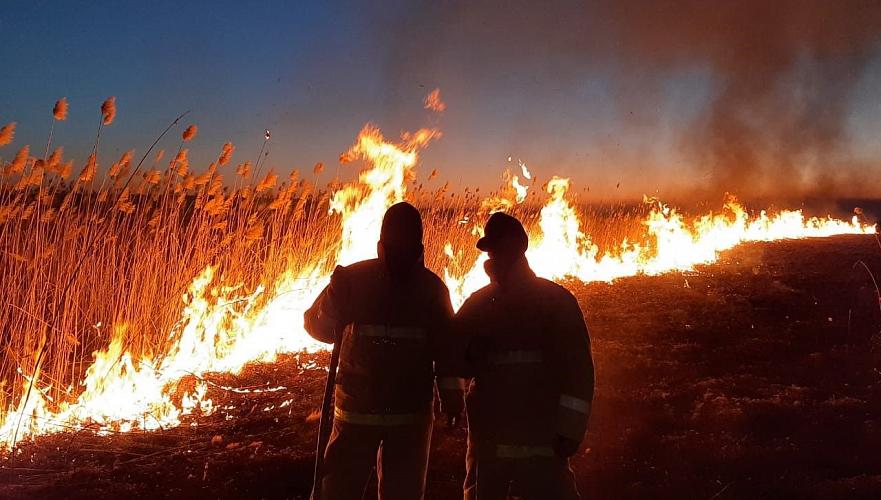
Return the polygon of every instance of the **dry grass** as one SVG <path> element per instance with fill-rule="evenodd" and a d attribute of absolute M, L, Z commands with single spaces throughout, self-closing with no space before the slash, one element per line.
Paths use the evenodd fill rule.
<path fill-rule="evenodd" d="M 295 170 L 285 174 L 266 169 L 267 158 L 262 148 L 257 160 L 231 164 L 236 149 L 230 142 L 222 146 L 215 161 L 203 168 L 191 168 L 184 145 L 196 138 L 196 126 L 186 127 L 166 159 L 164 151 L 144 153 L 141 163 L 133 163 L 140 156 L 129 150 L 114 162 L 99 152 L 101 131 L 112 124 L 117 112 L 114 98 L 102 103 L 93 152 L 75 174 L 74 163 L 63 158 L 63 148 L 51 149 L 51 133 L 68 116 L 66 99 L 54 107 L 52 125 L 43 158 L 33 157 L 28 146 L 21 147 L 10 161 L 0 160 L 0 276 L 4 299 L 0 305 L 0 341 L 5 348 L 0 363 L 0 407 L 6 408 L 20 399 L 26 379 L 39 370 L 40 385 L 52 384 L 45 393 L 57 401 L 74 399 L 80 390 L 77 385 L 92 360 L 91 353 L 107 346 L 115 324 L 128 324 L 125 348 L 135 355 L 161 355 L 169 350 L 169 334 L 181 315 L 183 293 L 203 268 L 215 265 L 217 279 L 250 290 L 262 284 L 270 293 L 277 277 L 288 269 L 300 269 L 333 256 L 338 247 L 339 215 L 328 215 L 330 192 L 340 184 L 337 180 L 322 189 Z M 468 258 L 475 256 L 473 229 L 481 219 L 480 190 L 450 193 L 445 185 L 435 189 L 414 182 L 408 189 L 408 198 L 423 209 L 426 225 L 426 264 L 440 274 L 448 263 L 442 248 L 449 241 Z M 624 230 L 641 215 L 625 206 L 587 209 L 583 215 L 588 230 L 598 243 L 619 242 L 627 235 Z M 540 186 L 533 186 L 531 198 L 512 211 L 529 225 L 537 221 Z M 12 139 L 13 124 L 0 133 Z"/>

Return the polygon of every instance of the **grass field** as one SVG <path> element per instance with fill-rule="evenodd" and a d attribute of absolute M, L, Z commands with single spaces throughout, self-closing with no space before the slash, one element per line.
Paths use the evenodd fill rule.
<path fill-rule="evenodd" d="M 620 279 L 613 284 L 568 282 L 580 302 L 591 331 L 598 378 L 594 412 L 586 445 L 573 462 L 584 498 L 877 498 L 881 485 L 881 377 L 881 314 L 876 290 L 860 259 L 874 272 L 881 270 L 881 248 L 872 236 L 841 236 L 823 239 L 746 244 L 724 253 L 719 263 L 690 272 Z M 211 375 L 208 392 L 218 409 L 212 416 L 187 420 L 180 427 L 148 433 L 129 433 L 98 437 L 89 432 L 70 432 L 38 438 L 25 446 L 14 463 L 7 458 L 0 470 L 0 496 L 12 498 L 306 498 L 310 487 L 316 422 L 314 418 L 323 385 L 323 355 L 286 355 L 273 364 L 251 364 L 239 375 Z M 429 477 L 429 499 L 456 499 L 463 476 L 464 431 L 436 426 Z M 195 383 L 191 377 L 178 390 Z"/>
<path fill-rule="evenodd" d="M 418 153 L 442 133 L 426 127 L 390 140 L 369 123 L 339 159 L 343 174 L 321 187 L 316 182 L 325 165 L 282 172 L 271 168 L 265 143 L 254 160 L 240 159 L 231 143 L 223 144 L 207 167 L 191 167 L 188 153 L 199 131 L 176 120 L 144 153 L 125 152 L 114 162 L 99 150 L 101 136 L 117 117 L 113 97 L 103 103 L 92 154 L 77 168 L 52 141 L 52 132 L 67 119 L 66 100 L 57 102 L 45 150 L 17 145 L 0 159 L 0 273 L 5 302 L 0 307 L 0 445 L 4 493 L 13 496 L 149 496 L 160 483 L 169 496 L 284 497 L 303 495 L 309 487 L 316 409 L 327 355 L 306 335 L 299 318 L 329 278 L 332 267 L 374 256 L 379 221 L 388 205 L 405 198 L 420 208 L 425 222 L 426 265 L 446 280 L 456 305 L 485 280 L 474 242 L 488 214 L 501 209 L 522 219 L 531 235 L 529 256 L 541 276 L 559 280 L 568 276 L 593 332 L 600 385 L 588 453 L 575 459 L 584 490 L 599 496 L 641 496 L 750 491 L 751 477 L 730 479 L 748 469 L 736 461 L 757 450 L 749 440 L 776 423 L 773 407 L 791 403 L 799 409 L 858 407 L 871 399 L 850 382 L 831 396 L 804 382 L 771 377 L 784 367 L 788 376 L 823 373 L 844 347 L 848 369 L 871 361 L 879 305 L 867 283 L 881 251 L 870 236 L 741 246 L 724 254 L 727 260 L 684 275 L 677 271 L 712 261 L 739 242 L 874 232 L 879 207 L 868 200 L 838 206 L 821 199 L 788 205 L 758 205 L 753 212 L 729 196 L 721 206 L 698 204 L 683 212 L 652 198 L 636 204 L 579 201 L 569 180 L 547 175 L 538 181 L 522 163 L 511 163 L 497 192 L 454 192 L 433 173 L 417 177 Z M 431 479 L 431 498 L 454 498 L 462 475 L 463 431 L 438 429 Z M 13 144 L 15 124 L 0 128 L 0 146 Z M 675 457 L 683 450 L 695 456 L 694 470 Z M 815 478 L 830 474 L 798 465 Z M 758 490 L 772 487 L 762 476 Z"/>

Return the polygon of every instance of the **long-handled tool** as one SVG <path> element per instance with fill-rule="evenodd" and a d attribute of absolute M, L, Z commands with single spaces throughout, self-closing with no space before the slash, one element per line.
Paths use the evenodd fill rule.
<path fill-rule="evenodd" d="M 324 473 L 324 457 L 331 432 L 334 419 L 333 406 L 333 399 L 340 354 L 340 347 L 343 340 L 339 330 L 334 332 L 335 340 L 332 351 L 321 409 L 319 424 L 312 493 L 311 500 L 321 500 L 321 484 Z"/>

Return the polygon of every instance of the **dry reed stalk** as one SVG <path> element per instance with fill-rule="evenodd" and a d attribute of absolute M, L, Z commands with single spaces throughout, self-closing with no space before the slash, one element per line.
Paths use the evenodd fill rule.
<path fill-rule="evenodd" d="M 215 266 L 224 283 L 235 283 L 250 291 L 260 284 L 267 288 L 264 297 L 272 297 L 276 278 L 286 271 L 331 262 L 338 245 L 339 216 L 328 216 L 328 199 L 336 183 L 323 190 L 291 173 L 288 183 L 273 193 L 272 189 L 279 181 L 252 174 L 248 161 L 237 168 L 233 189 L 225 191 L 218 165 L 230 162 L 234 148 L 226 144 L 206 180 L 197 187 L 195 175 L 180 169 L 182 163 L 189 164 L 183 141 L 160 183 L 155 184 L 155 168 L 140 176 L 144 162 L 157 145 L 162 134 L 125 178 L 118 172 L 116 182 L 98 181 L 97 147 L 90 155 L 84 168 L 69 188 L 61 189 L 59 166 L 49 156 L 39 185 L 30 185 L 29 154 L 22 169 L 30 186 L 20 191 L 0 190 L 0 213 L 7 213 L 0 234 L 0 260 L 4 292 L 14 307 L 0 308 L 0 324 L 11 325 L 11 331 L 1 333 L 10 354 L 0 359 L 0 380 L 18 380 L 18 369 L 54 383 L 51 388 L 28 386 L 28 391 L 39 390 L 58 401 L 71 401 L 77 397 L 77 387 L 69 387 L 81 380 L 92 351 L 105 348 L 113 325 L 129 324 L 124 346 L 135 358 L 147 353 L 160 360 L 170 347 L 169 332 L 176 332 L 183 305 L 180 300 L 195 276 L 208 265 Z M 427 191 L 410 178 L 408 196 L 422 208 L 425 221 L 426 265 L 440 274 L 448 263 L 442 248 L 449 240 L 467 259 L 477 254 L 471 229 L 479 219 L 479 190 L 462 194 L 449 192 L 449 186 Z M 18 401 L 26 384 L 12 384 L 0 395 L 0 399 Z M 517 214 L 534 224 L 538 204 L 518 208 Z M 599 211 L 586 220 L 601 227 Z M 126 211 L 117 209 L 124 200 L 135 208 Z M 25 222 L 20 215 L 30 207 L 31 215 Z M 470 224 L 458 224 L 467 215 Z M 40 266 L 27 265 L 38 259 Z"/>
<path fill-rule="evenodd" d="M 44 158 L 46 157 L 51 146 L 54 133 L 54 129 L 56 121 L 62 121 L 66 120 L 68 112 L 68 104 L 66 98 L 64 97 L 55 102 L 53 109 L 53 119 L 50 126 Z"/>
<path fill-rule="evenodd" d="M 68 293 L 84 263 L 92 254 L 95 240 L 88 240 L 88 232 L 85 248 L 85 252 L 76 262 L 60 295 L 60 299 L 52 303 L 49 312 L 47 324 L 58 325 L 59 303 L 63 304 L 66 300 Z M 34 386 L 40 372 L 45 351 L 45 338 L 49 335 L 43 327 L 41 343 L 36 351 L 34 366 L 25 394 L 23 407 L 26 408 L 32 394 Z M 111 206 L 118 204 L 132 179 L 141 167 L 144 161 L 159 142 L 188 112 L 186 112 L 179 116 L 159 135 L 140 160 L 135 170 L 131 174 L 122 189 L 123 190 Z M 102 106 L 102 112 L 105 116 L 104 123 L 111 124 L 116 113 L 114 98 L 109 98 Z M 15 447 L 23 415 L 21 413 L 17 420 L 11 443 L 11 456 L 15 457 Z"/>

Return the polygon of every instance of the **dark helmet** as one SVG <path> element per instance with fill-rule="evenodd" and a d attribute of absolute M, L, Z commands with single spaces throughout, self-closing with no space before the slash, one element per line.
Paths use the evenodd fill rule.
<path fill-rule="evenodd" d="M 390 207 L 386 212 L 382 220 L 380 239 L 377 248 L 378 255 L 380 259 L 394 278 L 401 278 L 409 275 L 418 263 L 422 262 L 424 248 L 422 244 L 423 233 L 421 216 L 416 208 L 406 202 L 401 202 Z"/>
<path fill-rule="evenodd" d="M 477 248 L 483 251 L 488 252 L 511 254 L 524 254 L 528 247 L 528 237 L 523 225 L 515 218 L 502 212 L 496 212 L 490 217 L 485 226 L 484 235 L 477 243 Z"/>
<path fill-rule="evenodd" d="M 422 244 L 423 231 L 421 215 L 417 209 L 407 202 L 401 202 L 393 205 L 387 210 L 383 218 L 381 227 L 380 240 L 385 247 L 406 248 L 417 246 Z"/>

